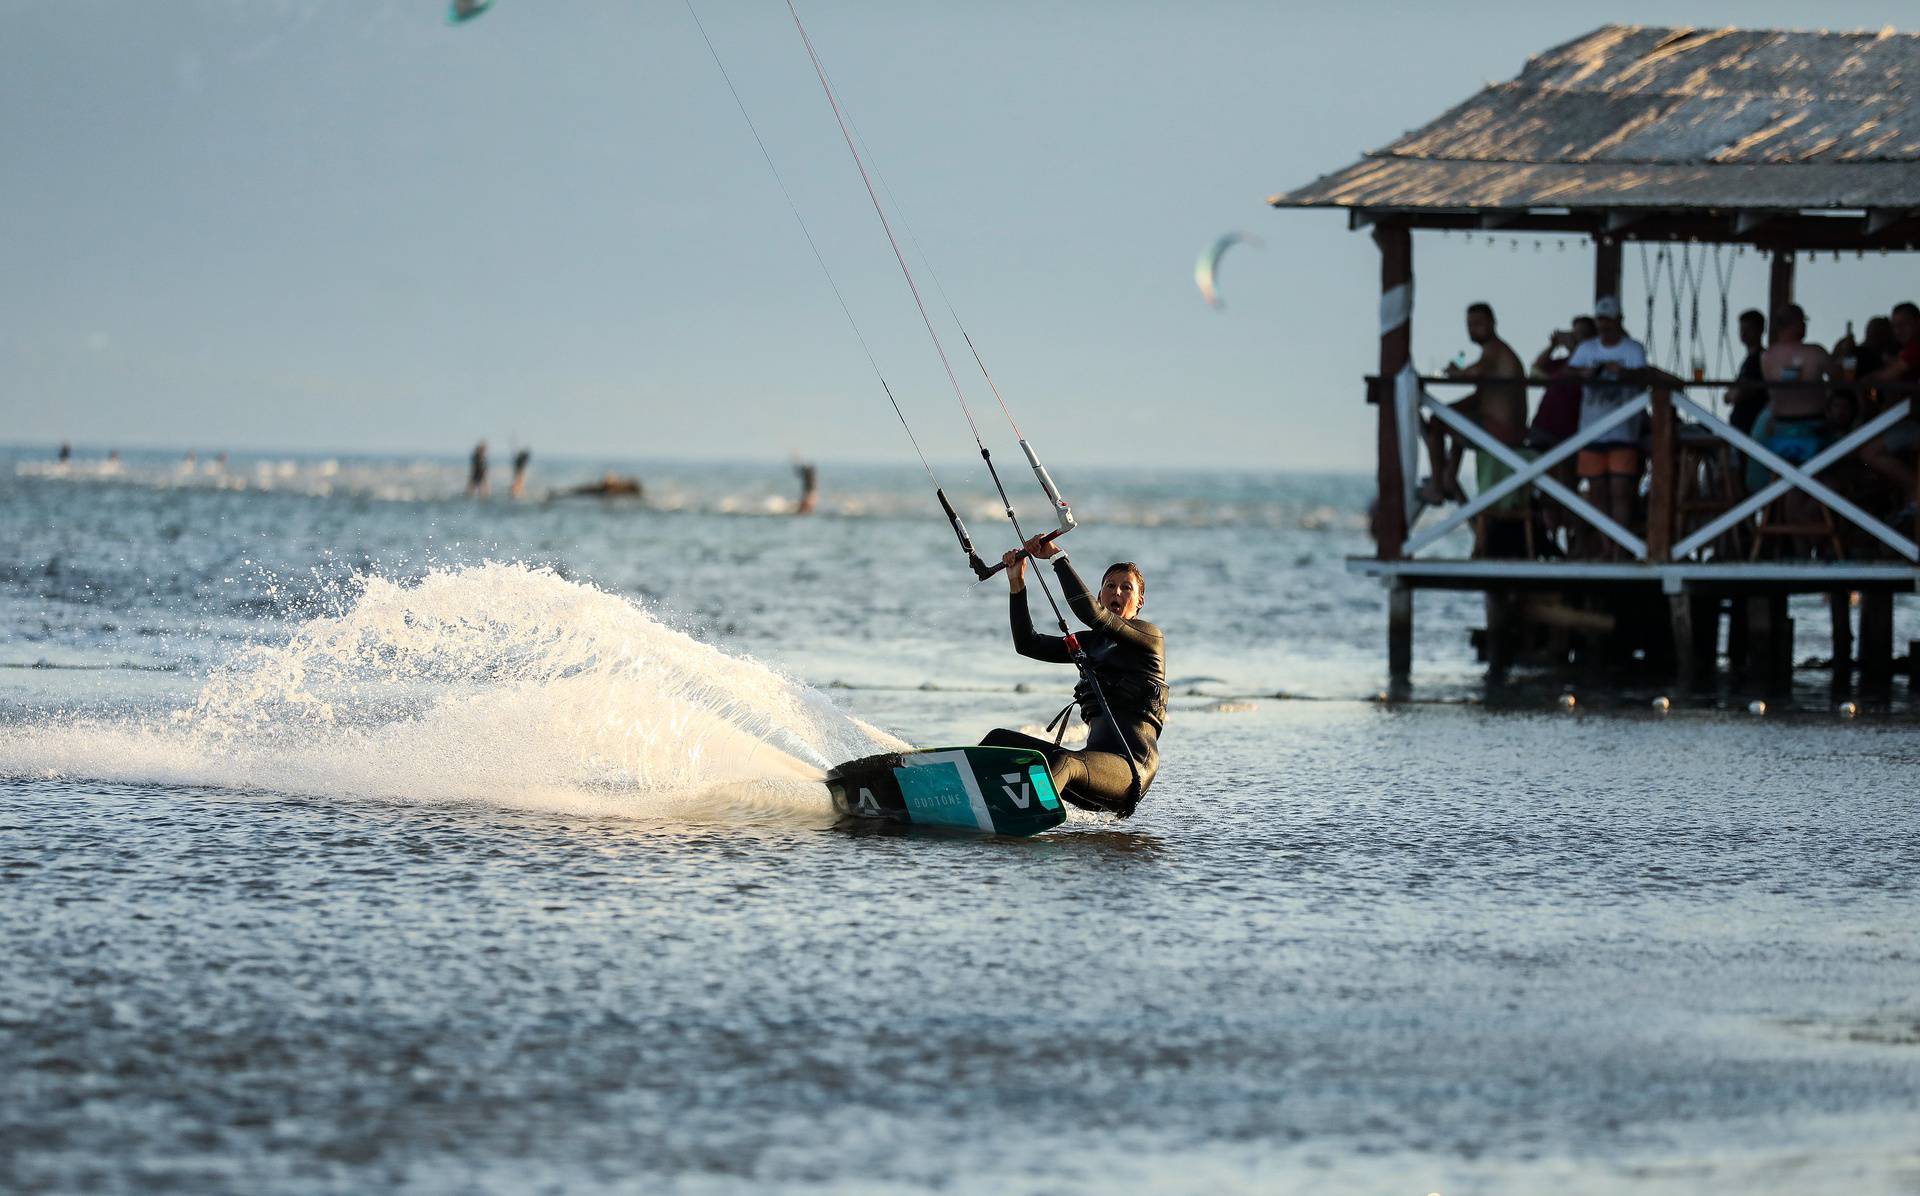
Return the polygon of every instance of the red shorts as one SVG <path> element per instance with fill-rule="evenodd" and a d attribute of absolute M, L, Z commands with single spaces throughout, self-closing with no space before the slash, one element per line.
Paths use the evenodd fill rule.
<path fill-rule="evenodd" d="M 1577 461 L 1578 476 L 1582 478 L 1597 478 L 1609 476 L 1637 476 L 1640 472 L 1638 448 L 1633 446 L 1614 445 L 1601 448 L 1579 450 Z"/>

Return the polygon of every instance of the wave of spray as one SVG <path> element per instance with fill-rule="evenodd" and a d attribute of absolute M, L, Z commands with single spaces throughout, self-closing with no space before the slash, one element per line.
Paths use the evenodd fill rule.
<path fill-rule="evenodd" d="M 371 577 L 343 614 L 303 622 L 283 645 L 250 648 L 212 674 L 194 704 L 157 719 L 12 729 L 0 736 L 0 773 L 405 800 L 465 800 L 638 816 L 831 816 L 820 777 L 834 762 L 905 745 L 838 709 L 826 697 L 760 664 L 699 643 L 626 599 L 523 565 L 489 564 L 431 574 L 411 586 Z"/>

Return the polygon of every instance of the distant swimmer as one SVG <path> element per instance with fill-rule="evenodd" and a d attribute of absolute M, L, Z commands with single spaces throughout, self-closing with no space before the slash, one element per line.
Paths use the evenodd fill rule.
<path fill-rule="evenodd" d="M 530 449 L 523 448 L 516 452 L 512 460 L 512 479 L 510 489 L 510 497 L 517 500 L 524 498 L 527 471 L 531 456 Z"/>
<path fill-rule="evenodd" d="M 483 438 L 475 447 L 470 458 L 470 472 L 467 493 L 468 497 L 485 497 L 489 492 L 488 476 L 487 443 Z"/>
<path fill-rule="evenodd" d="M 795 508 L 795 515 L 808 515 L 814 513 L 817 505 L 818 493 L 818 479 L 816 466 L 811 463 L 798 463 L 795 467 L 801 482 L 802 492 Z"/>
<path fill-rule="evenodd" d="M 1003 556 L 1011 594 L 1010 615 L 1015 651 L 1032 659 L 1067 664 L 1074 660 L 1066 637 L 1035 633 L 1027 603 L 1024 580 L 1027 556 L 1042 560 L 1057 557 L 1053 565 L 1071 611 L 1090 628 L 1074 637 L 1090 662 L 1092 675 L 1114 718 L 1110 721 L 1085 677 L 1073 692 L 1089 731 L 1086 747 L 1077 751 L 1008 729 L 994 729 L 982 741 L 983 746 L 1028 747 L 1047 754 L 1054 786 L 1065 800 L 1082 808 L 1130 816 L 1158 770 L 1158 738 L 1166 719 L 1166 674 L 1163 635 L 1153 623 L 1137 617 L 1144 602 L 1144 577 L 1136 565 L 1122 561 L 1107 567 L 1098 596 L 1093 595 L 1056 545 L 1042 536 Z M 1138 771 L 1138 785 L 1128 759 L 1129 751 Z"/>
<path fill-rule="evenodd" d="M 72 454 L 71 446 L 69 442 L 62 442 L 59 448 L 57 459 L 59 463 L 66 464 L 70 462 Z"/>
<path fill-rule="evenodd" d="M 617 475 L 609 470 L 600 482 L 586 484 L 565 490 L 550 492 L 550 498 L 581 497 L 622 498 L 644 499 L 644 487 L 637 477 Z"/>

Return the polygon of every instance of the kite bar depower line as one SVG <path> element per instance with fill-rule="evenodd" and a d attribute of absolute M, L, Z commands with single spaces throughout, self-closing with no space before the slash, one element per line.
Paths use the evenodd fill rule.
<path fill-rule="evenodd" d="M 1024 550 L 1030 542 L 995 466 L 916 283 L 830 81 L 793 0 L 785 2 L 907 285 L 1011 524 Z M 1142 787 L 1139 767 L 1122 725 L 1112 711 L 1087 654 L 1066 621 L 1065 615 L 1042 569 L 1036 568 L 1033 573 L 1050 607 L 1076 669 L 1086 683 L 1124 750 L 1131 776 L 1131 793 L 1136 800 Z M 1072 512 L 1023 434 L 980 355 L 949 303 L 948 307 L 1049 501 L 1053 504 L 1059 523 L 1041 539 L 1049 543 L 1077 525 Z M 954 524 L 977 575 L 983 580 L 1002 566 L 984 567 L 968 540 L 950 504 L 940 492 L 940 502 Z"/>
<path fill-rule="evenodd" d="M 959 515 L 940 484 L 810 230 L 701 20 L 692 0 L 683 1 L 830 287 L 843 313 L 935 489 L 937 499 L 976 577 L 982 581 L 1003 569 L 1005 564 L 988 565 L 981 559 Z M 926 306 L 824 67 L 793 1 L 786 0 L 786 5 L 926 329 L 1002 503 L 1007 518 L 1023 548 L 1029 542 Z M 1057 526 L 1040 538 L 1050 543 L 1077 525 L 1073 512 L 1019 427 L 979 351 L 941 286 L 939 292 L 1055 513 Z M 1060 604 L 1041 569 L 1034 572 L 1075 665 L 1122 745 L 1132 778 L 1131 791 L 1137 800 L 1141 783 L 1140 769 L 1124 730 L 1113 713 L 1085 650 L 1069 627 Z"/>
<path fill-rule="evenodd" d="M 851 130 L 847 118 L 793 0 L 786 0 L 787 6 L 860 177 L 924 325 L 1009 518 L 1023 545 L 1027 539 L 984 441 L 945 348 L 929 314 L 920 289 L 897 238 Z M 1050 541 L 1076 526 L 1071 510 L 1022 433 L 964 327 L 961 332 L 998 401 L 1022 449 L 1059 519 L 1059 527 L 1046 535 Z M 998 570 L 975 568 L 983 579 Z"/>

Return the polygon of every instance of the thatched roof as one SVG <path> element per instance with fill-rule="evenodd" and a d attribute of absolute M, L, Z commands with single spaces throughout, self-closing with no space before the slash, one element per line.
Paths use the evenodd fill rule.
<path fill-rule="evenodd" d="M 1371 213 L 1500 212 L 1567 208 L 1577 212 L 1843 209 L 1920 210 L 1920 35 L 1609 26 L 1532 58 L 1518 78 L 1488 88 L 1436 120 L 1347 168 L 1268 201 L 1276 207 L 1345 207 Z"/>

